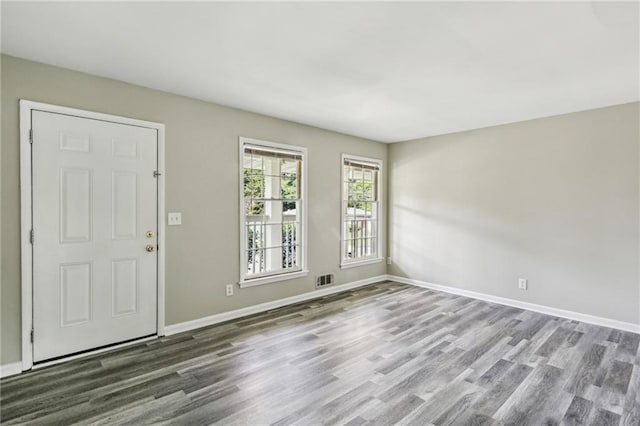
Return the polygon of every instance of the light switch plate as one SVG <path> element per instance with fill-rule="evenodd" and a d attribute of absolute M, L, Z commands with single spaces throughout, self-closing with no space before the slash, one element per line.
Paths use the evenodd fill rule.
<path fill-rule="evenodd" d="M 168 225 L 170 226 L 181 225 L 182 223 L 181 213 L 179 212 L 172 212 L 168 213 Z"/>

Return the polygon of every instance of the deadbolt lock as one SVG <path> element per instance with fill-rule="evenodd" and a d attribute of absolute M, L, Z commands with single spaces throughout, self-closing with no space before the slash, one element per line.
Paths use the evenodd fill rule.
<path fill-rule="evenodd" d="M 156 247 L 152 244 L 147 244 L 145 248 L 147 252 L 153 252 L 155 248 Z"/>
<path fill-rule="evenodd" d="M 154 236 L 154 232 L 150 230 L 146 232 L 146 237 L 148 238 L 152 238 Z"/>

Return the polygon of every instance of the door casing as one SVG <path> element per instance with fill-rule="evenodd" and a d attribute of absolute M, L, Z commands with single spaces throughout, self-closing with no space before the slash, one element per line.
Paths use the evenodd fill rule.
<path fill-rule="evenodd" d="M 22 370 L 26 371 L 33 367 L 33 346 L 31 340 L 31 331 L 33 327 L 33 254 L 31 241 L 32 219 L 32 169 L 31 146 L 31 114 L 33 110 L 69 115 L 85 118 L 156 129 L 158 137 L 158 148 L 157 169 L 160 174 L 158 178 L 158 207 L 157 211 L 158 235 L 158 244 L 157 259 L 158 263 L 157 280 L 157 336 L 164 336 L 165 318 L 165 253 L 166 249 L 165 234 L 165 182 L 164 163 L 165 129 L 164 124 L 72 108 L 20 99 L 20 153 L 21 235 L 21 258 L 22 334 Z"/>

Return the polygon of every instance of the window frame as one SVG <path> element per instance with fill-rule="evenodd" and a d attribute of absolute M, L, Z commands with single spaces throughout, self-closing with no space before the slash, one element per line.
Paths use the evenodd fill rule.
<path fill-rule="evenodd" d="M 240 246 L 240 278 L 238 283 L 241 288 L 245 288 L 304 277 L 308 275 L 307 262 L 307 224 L 308 220 L 307 207 L 307 164 L 308 160 L 307 149 L 304 147 L 261 140 L 240 136 L 239 141 L 239 194 Z M 244 152 L 247 145 L 274 150 L 288 151 L 302 156 L 301 167 L 301 184 L 299 188 L 302 211 L 300 217 L 301 224 L 300 235 L 302 241 L 299 247 L 299 262 L 300 268 L 292 271 L 284 271 L 261 274 L 257 276 L 247 276 L 246 267 L 247 263 L 246 226 L 247 216 L 245 211 L 244 194 Z"/>
<path fill-rule="evenodd" d="M 340 268 L 344 269 L 380 263 L 384 261 L 384 257 L 382 254 L 382 239 L 383 209 L 384 205 L 383 200 L 383 176 L 384 171 L 383 166 L 383 160 L 350 154 L 342 153 L 340 167 L 340 231 Z M 378 216 L 376 230 L 377 239 L 376 250 L 377 252 L 375 256 L 364 257 L 353 260 L 345 257 L 344 243 L 346 239 L 344 222 L 343 203 L 345 199 L 345 163 L 348 159 L 357 163 L 376 165 L 378 169 L 377 196 L 378 210 L 377 214 Z"/>

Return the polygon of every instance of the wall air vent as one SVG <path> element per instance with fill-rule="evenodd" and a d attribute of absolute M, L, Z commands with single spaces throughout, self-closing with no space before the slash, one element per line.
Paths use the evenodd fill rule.
<path fill-rule="evenodd" d="M 330 285 L 334 284 L 334 275 L 332 274 L 328 274 L 324 275 L 316 276 L 316 288 L 324 287 Z"/>

